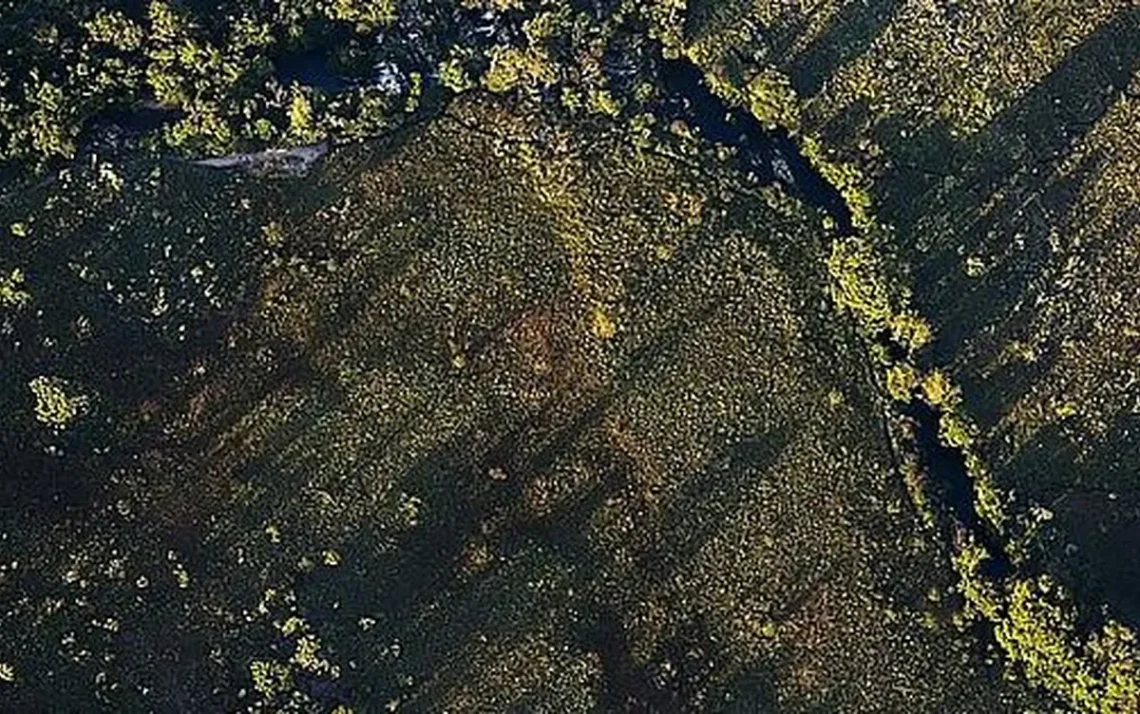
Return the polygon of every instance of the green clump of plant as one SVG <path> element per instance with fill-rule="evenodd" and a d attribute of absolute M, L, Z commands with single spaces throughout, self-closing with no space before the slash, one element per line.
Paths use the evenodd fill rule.
<path fill-rule="evenodd" d="M 86 411 L 90 403 L 89 397 L 61 378 L 44 376 L 38 376 L 28 384 L 36 399 L 35 412 L 38 421 L 58 429 L 64 429 L 71 425 Z"/>
<path fill-rule="evenodd" d="M 905 311 L 893 316 L 890 321 L 890 328 L 893 339 L 898 344 L 904 347 L 910 352 L 914 352 L 929 344 L 933 336 L 933 331 L 928 322 L 914 311 Z"/>
<path fill-rule="evenodd" d="M 966 448 L 974 442 L 970 426 L 960 415 L 950 411 L 943 411 L 939 420 L 939 436 L 943 443 L 952 448 Z"/>
<path fill-rule="evenodd" d="M 890 366 L 886 374 L 886 385 L 888 393 L 894 400 L 905 403 L 911 401 L 912 393 L 918 383 L 918 373 L 912 365 L 905 363 L 901 363 Z"/>
<path fill-rule="evenodd" d="M 329 4 L 329 15 L 335 19 L 354 23 L 357 31 L 363 33 L 370 32 L 379 27 L 387 27 L 396 22 L 398 8 L 395 0 L 333 0 Z"/>
<path fill-rule="evenodd" d="M 1011 587 L 1006 613 L 995 626 L 995 635 L 1012 662 L 1022 666 L 1028 678 L 1058 694 L 1079 711 L 1101 714 L 1124 714 L 1137 711 L 1140 706 L 1140 677 L 1137 670 L 1140 657 L 1134 632 L 1112 620 L 1092 637 L 1083 652 L 1077 632 L 1077 614 L 1067 596 L 1049 576 L 1041 575 L 1036 578 L 1019 580 Z"/>
<path fill-rule="evenodd" d="M 464 58 L 454 52 L 451 57 L 441 62 L 437 69 L 437 74 L 442 85 L 451 91 L 458 94 L 473 88 L 477 85 L 471 78 L 466 69 Z"/>
<path fill-rule="evenodd" d="M 746 86 L 744 93 L 748 108 L 754 117 L 770 129 L 781 127 L 793 131 L 798 128 L 798 116 L 799 110 L 796 94 L 789 79 L 783 74 L 773 69 L 768 68 L 761 71 L 752 77 Z"/>
<path fill-rule="evenodd" d="M 1092 714 L 1132 714 L 1140 705 L 1140 651 L 1137 647 L 1135 632 L 1112 619 L 1087 639 L 1080 636 L 1076 609 L 1068 595 L 1048 575 L 1010 580 L 1001 588 L 982 576 L 980 565 L 991 557 L 985 548 L 971 539 L 959 547 L 952 560 L 960 578 L 958 588 L 967 601 L 969 611 L 979 614 L 994 625 L 995 638 L 1007 656 L 1010 666 L 1020 666 L 1029 680 L 1058 695 L 1076 711 Z"/>
<path fill-rule="evenodd" d="M 660 41 L 663 47 L 662 52 L 666 58 L 675 59 L 681 55 L 684 47 L 684 23 L 687 7 L 687 0 L 652 0 L 642 5 L 648 19 L 650 37 Z"/>
<path fill-rule="evenodd" d="M 256 691 L 268 699 L 290 692 L 293 688 L 291 666 L 275 661 L 254 660 L 250 665 L 250 674 Z"/>
<path fill-rule="evenodd" d="M 292 89 L 289 113 L 289 127 L 288 134 L 291 140 L 299 145 L 310 144 L 321 138 L 321 132 L 315 123 L 313 107 L 309 98 L 300 86 L 295 85 Z"/>
<path fill-rule="evenodd" d="M 828 271 L 833 280 L 831 291 L 832 297 L 838 306 L 852 311 L 867 331 L 876 332 L 884 328 L 893 317 L 888 291 L 875 250 L 867 240 L 861 237 L 849 237 L 835 240 L 827 263 Z"/>
<path fill-rule="evenodd" d="M 528 88 L 551 85 L 555 80 L 554 69 L 548 58 L 534 48 L 525 50 L 513 47 L 497 46 L 490 51 L 490 66 L 483 78 L 483 84 L 490 92 L 505 93 L 520 87 Z"/>
<path fill-rule="evenodd" d="M 989 551 L 982 545 L 971 539 L 961 545 L 951 559 L 959 577 L 958 588 L 970 606 L 991 622 L 997 620 L 1002 612 L 1002 599 L 1000 594 L 991 582 L 981 575 L 981 564 L 991 558 Z"/>
<path fill-rule="evenodd" d="M 1005 500 L 990 474 L 986 473 L 971 474 L 973 478 L 975 506 L 980 516 L 988 522 L 1000 533 L 1004 531 L 1004 525 L 1007 519 L 1005 508 Z"/>
<path fill-rule="evenodd" d="M 933 406 L 951 407 L 958 397 L 958 392 L 944 372 L 936 369 L 929 373 L 922 381 L 923 396 Z"/>
<path fill-rule="evenodd" d="M 621 109 L 620 104 L 607 89 L 592 89 L 589 94 L 589 107 L 591 112 L 597 114 L 604 114 L 613 117 L 617 117 L 620 113 Z"/>
<path fill-rule="evenodd" d="M 6 276 L 0 275 L 0 304 L 8 307 L 17 308 L 25 306 L 31 299 L 30 293 L 23 289 L 24 281 L 24 273 L 18 268 L 13 270 Z"/>

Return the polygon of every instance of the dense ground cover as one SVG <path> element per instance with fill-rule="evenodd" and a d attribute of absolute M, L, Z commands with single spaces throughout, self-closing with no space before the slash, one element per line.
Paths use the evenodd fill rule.
<path fill-rule="evenodd" d="M 53 3 L 3 6 L 5 30 L 34 38 L 4 57 L 0 121 L 9 173 L 0 208 L 4 370 L 0 544 L 0 692 L 18 707 L 299 710 L 499 710 L 1046 711 L 1057 703 L 1084 711 L 1131 712 L 1137 703 L 1134 578 L 1126 557 L 1135 541 L 1136 281 L 1137 9 L 1125 2 L 976 2 L 668 3 L 270 3 L 259 5 Z M 791 136 L 821 176 L 843 194 L 855 227 L 840 236 L 834 218 L 740 174 L 731 146 L 712 146 L 659 73 L 662 58 L 696 64 L 720 98 Z M 326 140 L 343 145 L 307 177 L 212 172 L 183 158 Z M 965 496 L 939 474 L 958 469 Z"/>
<path fill-rule="evenodd" d="M 708 4 L 688 50 L 734 91 L 800 129 L 805 145 L 816 146 L 856 205 L 865 205 L 874 240 L 936 335 L 918 366 L 943 371 L 960 390 L 961 441 L 970 455 L 980 501 L 1005 502 L 992 521 L 1007 520 L 1009 551 L 1018 557 L 1021 577 L 1059 579 L 1080 597 L 1082 626 L 1090 632 L 1113 620 L 1136 624 L 1135 574 L 1126 555 L 1135 544 L 1136 299 L 1137 216 L 1135 191 L 1138 57 L 1140 18 L 1133 2 L 967 3 L 835 3 L 800 8 L 765 2 L 752 7 Z M 1073 678 L 1075 655 L 1062 644 L 1079 638 L 1066 623 L 1054 643 L 1069 654 L 1037 656 L 1053 646 L 1008 621 L 1020 608 L 995 609 L 1004 646 L 1032 673 L 1078 706 L 1123 711 L 1135 706 L 1134 690 L 1119 702 L 1100 689 L 1088 694 Z M 1128 655 L 1124 671 L 1135 671 L 1135 655 Z"/>

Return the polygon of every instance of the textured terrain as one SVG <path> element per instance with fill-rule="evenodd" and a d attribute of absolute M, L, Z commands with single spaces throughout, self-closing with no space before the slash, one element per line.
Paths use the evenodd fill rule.
<path fill-rule="evenodd" d="M 0 709 L 18 711 L 414 711 L 1133 712 L 1140 701 L 1137 518 L 1140 207 L 1140 14 L 1134 2 L 911 1 L 487 3 L 272 3 L 229 15 L 192 4 L 3 6 L 5 41 L 25 22 L 32 40 L 0 62 L 0 104 L 6 179 L 0 198 L 0 400 Z M 217 171 L 187 158 L 331 140 L 336 146 L 310 173 Z M 686 97 L 659 78 L 663 58 L 697 67 L 717 100 Z M 728 140 L 727 108 L 782 136 L 774 148 Z M 822 213 L 837 192 L 845 215 Z"/>

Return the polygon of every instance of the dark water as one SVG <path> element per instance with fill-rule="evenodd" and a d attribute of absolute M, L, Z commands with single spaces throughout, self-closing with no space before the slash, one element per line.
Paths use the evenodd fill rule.
<path fill-rule="evenodd" d="M 295 82 L 303 85 L 315 87 L 331 92 L 338 92 L 355 87 L 356 83 L 333 72 L 330 68 L 330 55 L 325 49 L 311 49 L 282 55 L 274 60 L 275 75 L 280 83 L 287 86 Z"/>
<path fill-rule="evenodd" d="M 181 110 L 156 106 L 138 106 L 134 107 L 117 107 L 109 108 L 93 116 L 87 121 L 84 132 L 94 147 L 108 141 L 112 143 L 124 138 L 135 138 L 152 134 L 182 119 L 186 114 Z"/>
<path fill-rule="evenodd" d="M 741 171 L 764 183 L 778 183 L 807 203 L 823 211 L 834 220 L 841 234 L 846 235 L 853 231 L 851 212 L 839 191 L 819 174 L 785 130 L 768 130 L 746 110 L 728 106 L 713 94 L 706 85 L 701 70 L 688 60 L 664 61 L 660 74 L 670 96 L 666 99 L 667 111 L 679 112 L 687 121 L 698 129 L 701 137 L 709 141 L 738 148 L 737 160 Z"/>
<path fill-rule="evenodd" d="M 982 573 L 990 577 L 999 578 L 1010 575 L 1013 567 L 997 536 L 979 514 L 973 499 L 973 480 L 968 472 L 964 454 L 958 449 L 947 447 L 939 438 L 940 414 L 937 409 L 919 400 L 914 400 L 902 409 L 903 413 L 917 424 L 916 433 L 916 446 L 923 466 L 935 495 L 950 511 L 958 522 L 968 529 L 991 556 L 982 566 Z"/>
<path fill-rule="evenodd" d="M 916 440 L 919 451 L 924 457 L 924 464 L 940 487 L 940 496 L 961 523 L 972 529 L 982 528 L 982 523 L 972 500 L 972 486 L 968 479 L 958 479 L 957 475 L 966 473 L 965 458 L 959 450 L 947 447 L 939 439 L 939 411 L 924 402 L 916 400 L 904 407 L 903 413 L 917 423 Z"/>

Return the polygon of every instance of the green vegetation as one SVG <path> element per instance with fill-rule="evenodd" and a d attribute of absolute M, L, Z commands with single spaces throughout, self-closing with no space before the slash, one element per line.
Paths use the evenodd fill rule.
<path fill-rule="evenodd" d="M 844 192 L 858 225 L 876 238 L 843 239 L 830 262 L 836 304 L 855 313 L 884 369 L 887 394 L 903 403 L 912 397 L 911 376 L 920 370 L 923 396 L 940 410 L 940 441 L 961 451 L 973 484 L 975 510 L 999 533 L 1011 535 L 1023 569 L 1062 567 L 1072 587 L 1093 595 L 1079 606 L 1095 610 L 1106 591 L 1088 587 L 1090 581 L 1128 589 L 1101 548 L 1135 547 L 1092 536 L 1092 531 L 1124 539 L 1129 519 L 1113 501 L 1130 488 L 1122 479 L 1137 455 L 1127 410 L 1136 369 L 1118 360 L 1124 334 L 1135 335 L 1133 310 L 1106 298 L 1105 286 L 1113 282 L 1134 293 L 1134 266 L 1118 257 L 1137 238 L 1134 221 L 1121 220 L 1139 198 L 1123 178 L 1139 164 L 1122 127 L 1137 118 L 1135 94 L 1140 17 L 1128 2 L 1058 2 L 1014 8 L 980 0 L 948 10 L 918 3 L 820 3 L 809 9 L 774 3 L 689 8 L 700 20 L 693 34 L 698 60 L 728 85 L 721 94 L 743 93 L 751 77 L 789 77 L 795 103 L 781 102 L 781 112 L 825 177 Z M 1091 643 L 1098 637 L 1049 617 L 1049 609 L 1026 605 L 1027 590 L 965 577 L 968 599 L 998 626 L 1002 650 L 1037 682 L 1080 711 L 1135 711 L 1135 655 L 1123 654 L 1109 694 Z M 906 310 L 924 316 L 918 348 L 939 333 L 932 351 L 914 363 L 892 361 L 878 331 L 893 312 L 883 266 L 893 265 L 915 291 Z M 1063 650 L 1026 659 L 1023 639 L 1069 641 L 1079 634 L 1085 639 Z M 925 513 L 927 499 L 912 468 L 903 470 L 917 508 Z M 1085 513 L 1087 495 L 1101 488 L 1111 489 L 1099 514 Z M 1064 517 L 1043 522 L 1030 514 L 1055 503 L 1068 503 Z M 1058 355 L 1038 378 L 1029 377 L 1043 350 Z M 765 32 L 742 33 L 740 17 L 748 13 Z M 1035 243 L 1050 245 L 1050 255 L 1019 249 Z M 1099 334 L 1079 347 L 1066 336 Z M 1097 151 L 1114 158 L 1099 164 L 1090 157 Z M 1113 604 L 1134 608 L 1121 591 Z M 905 330 L 889 335 L 897 343 L 907 343 Z M 762 105 L 756 114 L 766 121 L 773 112 Z M 1079 465 L 1088 458 L 1103 470 Z"/>
<path fill-rule="evenodd" d="M 54 0 L 0 7 L 0 155 L 8 180 L 0 194 L 0 360 L 5 366 L 0 456 L 0 612 L 0 698 L 16 710 L 387 711 L 895 711 L 1132 713 L 1140 707 L 1138 570 L 1130 566 L 1136 522 L 1139 245 L 1140 14 L 1130 0 L 891 2 L 456 0 L 282 0 L 258 4 Z M 842 235 L 806 183 L 761 187 L 734 167 L 748 146 L 709 146 L 697 112 L 658 77 L 662 57 L 695 63 L 715 96 L 790 136 L 802 155 L 784 157 L 842 195 L 854 230 Z M 332 149 L 309 175 L 219 171 L 183 159 L 318 144 Z"/>
<path fill-rule="evenodd" d="M 894 314 L 875 251 L 869 242 L 858 237 L 835 240 L 828 263 L 828 269 L 835 283 L 833 298 L 838 306 L 849 309 L 854 313 L 865 330 L 870 334 L 887 327 Z"/>
<path fill-rule="evenodd" d="M 25 306 L 31 299 L 31 294 L 22 288 L 25 282 L 23 273 L 19 268 L 15 268 L 5 277 L 0 278 L 0 303 L 9 308 L 17 308 Z"/>
<path fill-rule="evenodd" d="M 464 92 L 479 83 L 494 92 L 539 91 L 558 85 L 564 92 L 588 95 L 591 111 L 614 116 L 629 102 L 618 100 L 603 69 L 603 55 L 612 44 L 635 30 L 657 37 L 677 38 L 684 4 L 623 0 L 613 13 L 599 16 L 573 8 L 571 3 L 546 3 L 519 22 L 526 46 L 481 42 L 473 35 L 449 45 L 444 39 L 457 36 L 465 3 L 356 0 L 323 3 L 293 0 L 256 7 L 226 3 L 200 7 L 154 0 L 128 9 L 91 0 L 55 0 L 35 6 L 0 9 L 6 47 L 20 47 L 0 60 L 0 77 L 31 77 L 29 82 L 0 81 L 0 161 L 49 166 L 76 155 L 92 127 L 123 116 L 130 133 L 133 111 L 161 112 L 159 129 L 143 129 L 143 144 L 160 144 L 188 155 L 212 155 L 270 147 L 295 146 L 326 138 L 361 139 L 390 131 L 426 108 L 422 96 L 427 79 L 431 106 L 437 108 L 440 91 Z M 287 76 L 296 62 L 306 66 L 300 73 L 312 84 Z M 648 52 L 647 39 L 623 49 L 636 53 Z M 403 41 L 409 33 L 420 37 L 413 47 Z M 513 4 L 491 5 L 494 10 L 517 10 Z M 422 27 L 436 27 L 437 36 L 426 36 Z M 29 45 L 14 38 L 33 37 Z"/>
<path fill-rule="evenodd" d="M 28 385 L 36 399 L 35 408 L 36 419 L 45 424 L 60 429 L 68 427 L 85 412 L 89 404 L 89 398 L 60 378 L 40 376 L 32 380 Z"/>
<path fill-rule="evenodd" d="M 922 626 L 917 608 L 933 581 L 947 588 L 953 573 L 933 548 L 897 549 L 925 532 L 901 506 L 906 493 L 887 467 L 891 452 L 872 415 L 874 389 L 861 380 L 860 353 L 839 315 L 813 308 L 825 298 L 827 242 L 818 237 L 818 218 L 794 203 L 757 193 L 715 159 L 696 165 L 634 148 L 623 124 L 585 133 L 567 123 L 551 145 L 535 139 L 542 115 L 476 94 L 449 107 L 447 116 L 375 145 L 337 152 L 316 175 L 267 190 L 264 179 L 219 180 L 197 209 L 237 226 L 261 251 L 253 305 L 233 319 L 221 343 L 189 343 L 190 363 L 171 369 L 141 398 L 119 388 L 100 388 L 100 414 L 121 414 L 146 454 L 96 493 L 91 535 L 33 539 L 34 527 L 5 526 L 21 552 L 21 568 L 5 580 L 3 657 L 19 674 L 15 702 L 110 700 L 120 707 L 161 706 L 175 697 L 163 678 L 206 667 L 189 693 L 198 709 L 368 709 L 374 701 L 425 710 L 561 709 L 582 712 L 637 700 L 667 707 L 693 694 L 710 703 L 744 699 L 762 708 L 779 701 L 793 711 L 832 705 L 860 709 L 868 685 L 883 693 L 883 707 L 989 712 L 998 701 L 1035 702 L 1030 691 L 990 681 L 960 658 L 977 645 L 969 635 Z M 121 168 L 122 194 L 149 206 L 104 216 L 124 235 L 147 234 L 152 211 L 180 194 L 144 194 L 149 168 Z M 155 662 L 131 642 L 159 636 L 173 648 L 222 648 L 214 659 Z M 626 648 L 634 684 L 607 682 L 608 640 Z M 712 666 L 680 670 L 662 685 L 649 673 L 680 665 L 673 653 L 698 646 Z M 36 601 L 74 591 L 90 593 L 94 613 L 70 600 L 35 621 Z M 98 653 L 100 685 L 92 691 L 92 665 L 44 631 Z M 233 556 L 206 557 L 192 545 L 200 541 Z M 758 671 L 772 678 L 772 690 L 748 683 Z M 46 586 L 29 579 L 32 572 L 53 574 Z M 35 674 L 61 672 L 51 686 Z"/>
<path fill-rule="evenodd" d="M 917 373 L 913 366 L 904 363 L 893 365 L 887 370 L 886 379 L 886 387 L 889 395 L 894 399 L 900 402 L 909 402 L 913 392 L 918 383 Z"/>

